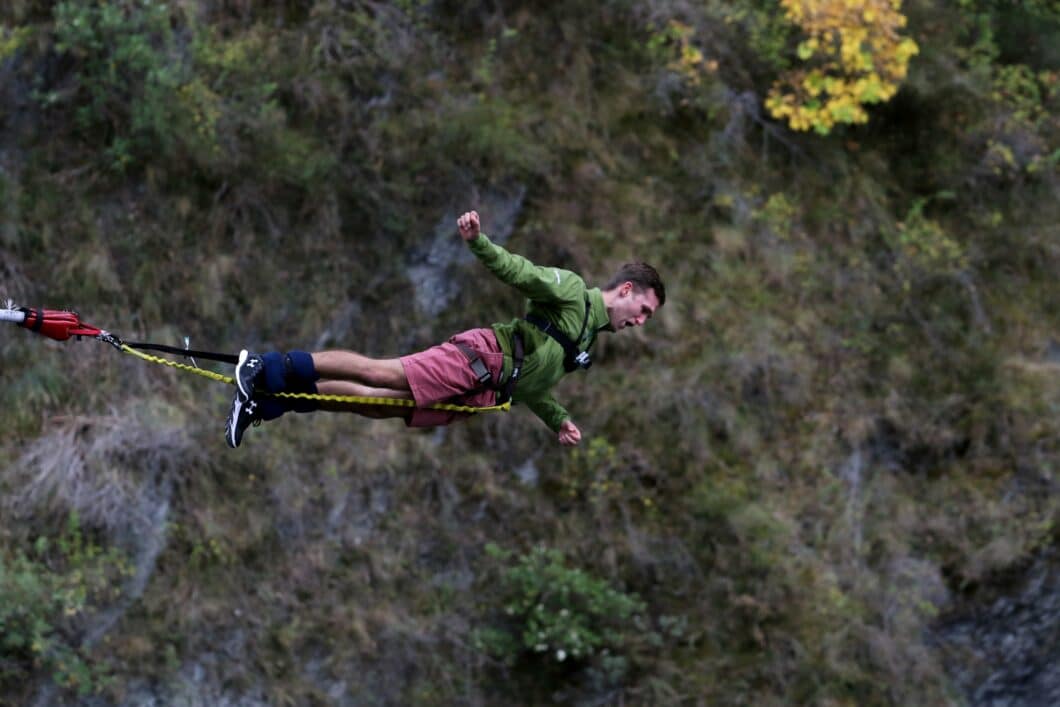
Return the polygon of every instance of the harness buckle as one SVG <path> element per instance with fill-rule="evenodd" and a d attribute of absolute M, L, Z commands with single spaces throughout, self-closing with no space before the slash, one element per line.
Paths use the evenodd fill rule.
<path fill-rule="evenodd" d="M 479 385 L 488 386 L 492 385 L 492 376 L 488 367 L 477 352 L 462 342 L 454 342 L 468 361 L 469 367 L 476 378 Z"/>
<path fill-rule="evenodd" d="M 588 351 L 581 351 L 574 359 L 575 363 L 582 368 L 587 370 L 591 367 L 592 363 L 590 356 Z"/>
<path fill-rule="evenodd" d="M 474 359 L 469 362 L 472 372 L 475 374 L 480 385 L 484 385 L 489 384 L 492 378 L 490 371 L 482 359 L 476 356 Z"/>

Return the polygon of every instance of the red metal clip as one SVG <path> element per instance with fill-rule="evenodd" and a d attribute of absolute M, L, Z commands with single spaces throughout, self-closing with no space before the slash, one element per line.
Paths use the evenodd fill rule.
<path fill-rule="evenodd" d="M 102 330 L 83 323 L 76 312 L 61 310 L 33 309 L 26 309 L 26 317 L 20 326 L 31 330 L 58 341 L 64 341 L 73 336 L 98 336 Z"/>

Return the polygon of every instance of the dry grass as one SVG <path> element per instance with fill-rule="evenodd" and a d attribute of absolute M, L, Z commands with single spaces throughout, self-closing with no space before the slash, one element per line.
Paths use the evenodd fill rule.
<path fill-rule="evenodd" d="M 122 536 L 132 537 L 155 526 L 155 510 L 166 501 L 163 490 L 172 474 L 201 462 L 201 450 L 184 428 L 176 425 L 161 425 L 152 416 L 151 403 L 132 403 L 107 415 L 53 418 L 54 429 L 30 443 L 12 465 L 10 479 L 15 492 L 4 501 L 8 511 L 19 518 L 42 513 L 62 517 L 76 511 L 82 523 Z"/>

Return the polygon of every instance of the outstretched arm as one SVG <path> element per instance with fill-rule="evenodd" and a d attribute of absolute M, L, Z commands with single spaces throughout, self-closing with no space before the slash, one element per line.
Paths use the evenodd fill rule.
<path fill-rule="evenodd" d="M 457 223 L 460 236 L 485 266 L 501 281 L 517 289 L 527 298 L 536 302 L 551 303 L 578 301 L 584 289 L 584 283 L 578 275 L 560 268 L 537 266 L 524 257 L 509 252 L 500 246 L 493 243 L 481 232 L 479 214 L 470 210 L 459 217 Z"/>

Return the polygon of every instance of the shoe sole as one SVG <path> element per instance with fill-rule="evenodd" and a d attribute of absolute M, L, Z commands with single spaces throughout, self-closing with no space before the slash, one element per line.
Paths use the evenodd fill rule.
<path fill-rule="evenodd" d="M 238 419 L 243 407 L 243 402 L 238 396 L 234 396 L 232 407 L 226 425 L 225 436 L 228 446 L 234 449 L 240 445 L 241 439 L 241 434 L 237 438 L 238 424 Z"/>
<path fill-rule="evenodd" d="M 248 350 L 244 349 L 240 351 L 240 352 L 235 371 L 235 381 L 242 400 L 243 401 L 249 400 L 252 391 L 248 391 L 243 388 L 242 382 L 241 371 L 249 356 Z"/>

